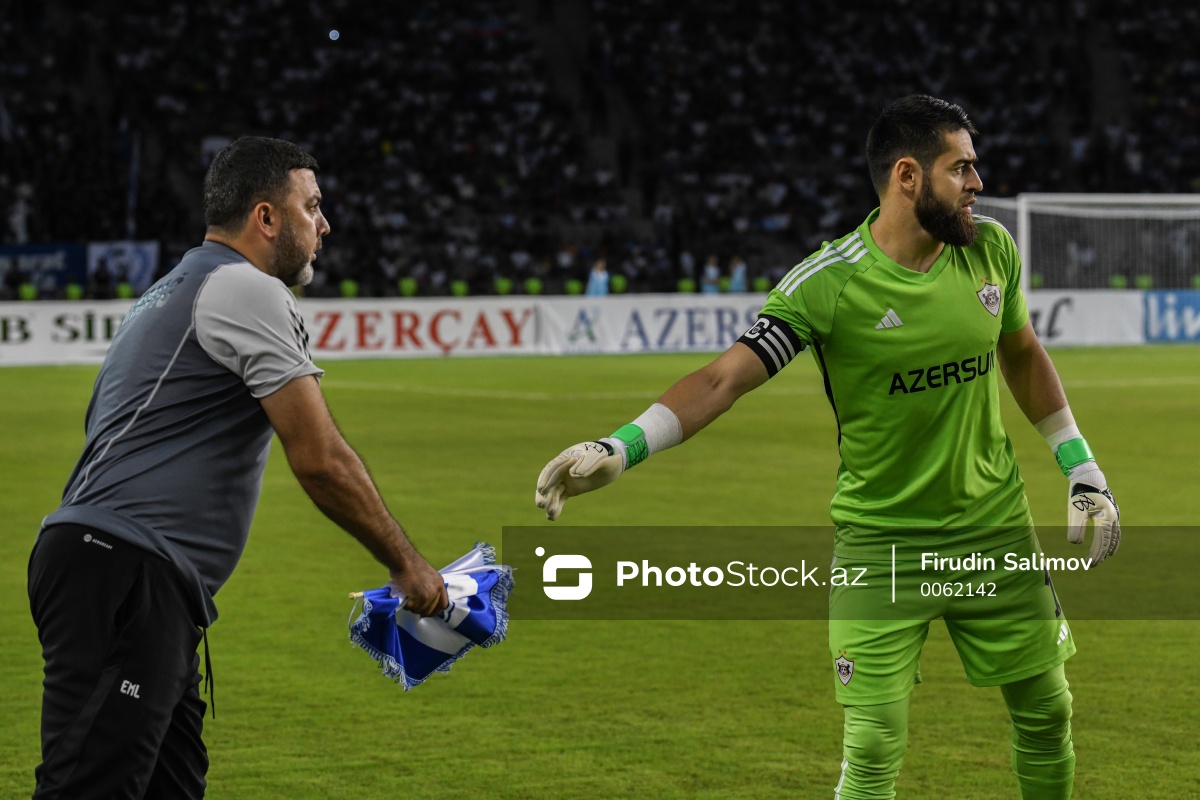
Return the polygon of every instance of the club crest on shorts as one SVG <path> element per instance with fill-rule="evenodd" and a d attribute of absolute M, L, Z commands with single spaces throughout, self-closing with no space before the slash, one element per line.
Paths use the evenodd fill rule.
<path fill-rule="evenodd" d="M 839 656 L 834 662 L 838 677 L 843 685 L 848 685 L 854 674 L 854 661 L 846 658 L 846 651 L 839 650 Z"/>
<path fill-rule="evenodd" d="M 994 317 L 998 316 L 1001 300 L 1001 291 L 998 286 L 986 282 L 984 286 L 977 294 L 977 296 L 986 310 Z"/>

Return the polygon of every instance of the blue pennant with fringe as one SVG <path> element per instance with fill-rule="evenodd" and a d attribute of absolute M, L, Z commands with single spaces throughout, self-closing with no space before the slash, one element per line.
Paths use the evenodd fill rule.
<path fill-rule="evenodd" d="M 406 691 L 418 685 L 436 672 L 447 673 L 453 664 L 475 646 L 489 647 L 505 639 L 508 624 L 507 599 L 513 587 L 512 567 L 495 563 L 495 550 L 489 544 L 479 542 L 470 552 L 439 571 L 446 583 L 449 605 L 439 616 L 423 618 L 400 607 L 405 599 L 393 584 L 362 592 L 351 611 L 350 639 L 377 661 L 384 675 L 402 685 Z"/>

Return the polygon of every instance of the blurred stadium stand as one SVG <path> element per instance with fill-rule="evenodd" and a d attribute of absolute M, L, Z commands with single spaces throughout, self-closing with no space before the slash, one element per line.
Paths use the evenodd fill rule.
<path fill-rule="evenodd" d="M 963 103 L 978 124 L 985 194 L 1007 197 L 1021 191 L 1190 192 L 1200 188 L 1200 69 L 1194 37 L 1200 11 L 1157 0 L 1024 4 L 985 0 L 969 7 L 947 0 L 864 0 L 854 3 L 713 0 L 697 9 L 664 0 L 429 0 L 399 4 L 265 0 L 100 0 L 82 11 L 64 0 L 39 3 L 7 2 L 0 22 L 0 244 L 157 238 L 165 268 L 203 236 L 199 187 L 210 156 L 234 136 L 251 133 L 292 139 L 316 154 L 332 226 L 310 295 L 335 295 L 351 280 L 360 296 L 446 294 L 465 283 L 472 294 L 535 286 L 551 294 L 584 277 L 597 255 L 635 291 L 672 290 L 715 254 L 724 270 L 736 255 L 748 261 L 751 279 L 779 274 L 826 239 L 849 230 L 874 203 L 862 154 L 864 134 L 883 104 L 917 90 Z"/>

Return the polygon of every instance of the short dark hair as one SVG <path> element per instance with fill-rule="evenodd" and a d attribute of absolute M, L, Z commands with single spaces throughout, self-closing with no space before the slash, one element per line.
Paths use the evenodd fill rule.
<path fill-rule="evenodd" d="M 979 133 L 961 106 L 928 95 L 914 94 L 897 100 L 884 110 L 869 132 L 867 140 L 866 153 L 871 179 L 877 193 L 882 196 L 886 189 L 893 166 L 901 158 L 908 156 L 915 158 L 922 168 L 928 170 L 945 148 L 944 134 L 965 130 L 974 137 Z"/>
<path fill-rule="evenodd" d="M 283 140 L 252 136 L 239 137 L 219 152 L 210 165 L 204 181 L 203 196 L 205 223 L 209 228 L 224 229 L 236 228 L 259 202 L 282 204 L 290 188 L 291 172 L 298 169 L 308 169 L 315 172 L 320 168 L 315 158 L 296 145 Z"/>

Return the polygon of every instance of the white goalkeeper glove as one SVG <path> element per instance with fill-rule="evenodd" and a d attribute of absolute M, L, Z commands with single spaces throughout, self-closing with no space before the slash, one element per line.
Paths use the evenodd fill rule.
<path fill-rule="evenodd" d="M 558 519 L 567 498 L 595 490 L 615 481 L 625 469 L 625 456 L 610 443 L 597 441 L 578 443 L 568 448 L 546 465 L 539 475 L 535 497 L 536 505 L 546 511 L 547 518 L 552 521 Z"/>
<path fill-rule="evenodd" d="M 1076 438 L 1062 443 L 1055 451 L 1056 459 L 1069 480 L 1067 538 L 1073 544 L 1084 544 L 1089 521 L 1093 524 L 1093 536 L 1089 556 L 1093 565 L 1116 553 L 1120 543 L 1121 534 L 1119 509 L 1109 489 L 1103 472 L 1099 469 L 1085 440 Z"/>
<path fill-rule="evenodd" d="M 552 521 L 558 519 L 567 498 L 592 491 L 613 482 L 623 472 L 642 462 L 651 454 L 679 444 L 682 440 L 682 425 L 674 412 L 660 403 L 655 403 L 633 422 L 622 426 L 609 436 L 598 441 L 584 442 L 568 448 L 544 467 L 539 476 L 535 496 L 536 505 L 546 511 L 547 518 Z"/>

